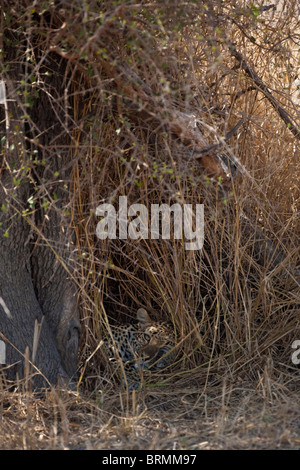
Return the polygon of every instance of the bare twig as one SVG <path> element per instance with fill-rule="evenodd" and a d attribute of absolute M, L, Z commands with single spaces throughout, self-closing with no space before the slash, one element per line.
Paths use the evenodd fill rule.
<path fill-rule="evenodd" d="M 202 150 L 195 150 L 195 152 L 193 153 L 200 155 L 197 159 L 202 157 L 200 156 L 202 156 L 210 154 L 221 148 L 224 144 L 224 142 L 225 142 L 235 135 L 238 130 L 243 123 L 245 118 L 241 118 L 235 126 L 227 133 L 226 133 L 225 137 L 223 141 L 208 147 Z"/>
<path fill-rule="evenodd" d="M 234 45 L 230 42 L 229 48 L 230 52 L 238 61 L 241 67 L 245 72 L 254 82 L 257 87 L 266 97 L 277 112 L 286 125 L 296 138 L 300 139 L 300 130 L 292 121 L 290 117 L 283 107 L 279 105 L 279 104 L 263 81 L 258 75 L 256 71 L 246 62 L 241 53 L 237 51 Z"/>

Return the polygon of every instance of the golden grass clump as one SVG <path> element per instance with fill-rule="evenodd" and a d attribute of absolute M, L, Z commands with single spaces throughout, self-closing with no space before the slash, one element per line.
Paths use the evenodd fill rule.
<path fill-rule="evenodd" d="M 84 131 L 80 131 L 80 152 L 86 151 L 74 171 L 76 226 L 79 265 L 78 272 L 85 329 L 81 356 L 94 358 L 84 368 L 85 374 L 97 375 L 102 348 L 93 354 L 101 338 L 101 329 L 114 321 L 128 322 L 140 306 L 147 308 L 155 318 L 173 322 L 182 353 L 173 373 L 203 387 L 214 373 L 258 381 L 271 360 L 275 381 L 286 371 L 292 372 L 291 346 L 299 328 L 299 273 L 295 278 L 299 254 L 299 152 L 297 140 L 267 96 L 245 72 L 230 53 L 232 42 L 266 85 L 278 105 L 288 110 L 291 121 L 297 122 L 299 112 L 290 99 L 291 75 L 285 71 L 299 67 L 296 58 L 286 54 L 286 49 L 268 47 L 263 41 L 268 31 L 271 45 L 276 39 L 274 24 L 285 25 L 284 15 L 267 10 L 264 14 L 254 10 L 247 14 L 241 8 L 235 21 L 230 15 L 232 4 L 225 8 L 216 1 L 211 9 L 204 10 L 197 4 L 197 17 L 192 19 L 192 4 L 187 10 L 184 21 L 179 14 L 170 20 L 167 7 L 160 10 L 163 20 L 156 23 L 146 22 L 148 8 L 117 11 L 121 15 L 110 23 L 108 12 L 102 26 L 111 41 L 94 64 L 90 87 L 94 90 L 79 106 L 81 120 L 86 116 Z M 143 203 L 150 210 L 152 204 L 205 204 L 205 242 L 202 251 L 186 251 L 182 240 L 96 240 L 96 207 L 103 202 L 113 203 L 118 210 L 118 196 L 127 196 L 128 204 Z M 193 141 L 186 142 L 183 131 L 176 133 L 176 120 L 183 116 L 190 127 L 194 124 L 208 144 L 213 144 L 243 117 L 244 124 L 225 149 L 235 160 L 239 170 L 237 178 L 226 183 L 219 178 L 209 178 L 193 154 Z M 246 27 L 257 29 L 255 42 L 246 32 Z M 228 19 L 229 31 L 221 26 L 222 13 Z M 106 42 L 98 38 L 93 50 Z M 120 29 L 121 21 L 126 21 L 126 29 Z M 102 380 L 99 376 L 95 381 L 97 388 Z M 294 47 L 287 39 L 284 47 Z"/>

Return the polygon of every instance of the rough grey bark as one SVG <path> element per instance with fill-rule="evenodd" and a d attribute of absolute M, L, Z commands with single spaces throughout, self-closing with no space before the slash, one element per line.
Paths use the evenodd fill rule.
<path fill-rule="evenodd" d="M 65 62 L 53 54 L 48 56 L 39 70 L 39 76 L 43 78 L 43 85 L 30 107 L 25 109 L 18 91 L 23 80 L 28 80 L 22 61 L 22 50 L 7 46 L 5 57 L 10 69 L 5 77 L 8 95 L 7 108 L 0 104 L 1 171 L 0 180 L 0 340 L 5 343 L 5 372 L 9 381 L 24 377 L 25 355 L 31 363 L 31 369 L 36 375 L 32 378 L 33 386 L 38 388 L 57 383 L 61 379 L 68 382 L 76 375 L 80 324 L 78 315 L 76 290 L 71 279 L 71 261 L 72 242 L 68 228 L 69 222 L 65 214 L 70 197 L 69 187 L 71 166 L 68 148 L 69 139 L 67 116 L 70 112 L 69 103 L 66 110 L 64 95 L 67 75 Z M 21 47 L 24 37 L 18 33 L 7 32 L 10 44 L 19 40 Z M 51 205 L 42 205 L 47 195 Z M 37 325 L 40 329 L 37 341 Z M 33 154 L 38 163 L 33 163 Z"/>

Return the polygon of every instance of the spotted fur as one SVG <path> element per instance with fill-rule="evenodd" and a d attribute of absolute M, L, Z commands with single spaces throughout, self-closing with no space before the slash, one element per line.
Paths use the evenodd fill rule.
<path fill-rule="evenodd" d="M 141 308 L 137 311 L 138 324 L 126 324 L 111 326 L 109 333 L 103 341 L 103 345 L 109 357 L 114 369 L 118 369 L 123 377 L 123 384 L 130 389 L 138 389 L 141 385 L 141 377 L 144 371 L 162 370 L 171 364 L 174 358 L 175 337 L 173 327 L 166 322 L 158 321 L 153 321 L 145 309 Z"/>

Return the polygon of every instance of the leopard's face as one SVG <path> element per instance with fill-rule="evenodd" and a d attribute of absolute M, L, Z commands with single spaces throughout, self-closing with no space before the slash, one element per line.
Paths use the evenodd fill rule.
<path fill-rule="evenodd" d="M 155 370 L 162 369 L 170 365 L 173 359 L 174 355 L 175 339 L 174 332 L 171 326 L 163 322 L 153 322 L 150 326 L 146 326 L 143 333 L 143 338 L 148 342 L 145 344 L 140 346 L 137 351 L 137 360 L 135 366 L 144 369 L 150 369 Z"/>
<path fill-rule="evenodd" d="M 111 327 L 110 335 L 104 342 L 107 351 L 113 363 L 117 365 L 118 362 L 122 361 L 126 376 L 124 382 L 128 384 L 129 388 L 138 388 L 140 380 L 140 372 L 144 370 L 156 370 L 163 369 L 172 363 L 174 356 L 175 337 L 174 332 L 171 326 L 164 322 L 158 322 L 152 321 L 145 309 L 139 309 L 137 313 L 138 325 L 121 325 Z"/>

